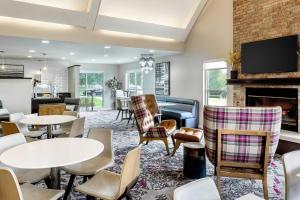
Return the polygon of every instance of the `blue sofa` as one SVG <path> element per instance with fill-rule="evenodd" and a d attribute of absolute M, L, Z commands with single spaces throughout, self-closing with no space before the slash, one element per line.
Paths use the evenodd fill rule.
<path fill-rule="evenodd" d="M 198 128 L 199 120 L 199 101 L 190 99 L 172 97 L 168 96 L 161 96 L 157 95 L 155 99 L 159 102 L 165 102 L 174 103 L 175 105 L 163 107 L 159 109 L 161 109 L 162 119 L 174 119 L 178 122 L 177 123 L 178 128 L 183 127 Z"/>

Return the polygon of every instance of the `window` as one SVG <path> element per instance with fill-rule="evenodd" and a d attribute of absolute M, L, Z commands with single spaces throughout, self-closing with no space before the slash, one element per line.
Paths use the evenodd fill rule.
<path fill-rule="evenodd" d="M 131 91 L 136 94 L 142 94 L 143 92 L 143 75 L 141 71 L 129 71 L 131 72 L 127 72 L 127 90 Z"/>
<path fill-rule="evenodd" d="M 80 88 L 81 106 L 85 106 L 86 108 L 90 107 L 95 108 L 99 108 L 103 107 L 103 93 L 104 77 L 103 73 L 98 73 L 94 72 L 88 73 L 90 72 L 81 72 L 80 75 Z M 93 106 L 92 104 L 93 101 Z"/>
<path fill-rule="evenodd" d="M 226 83 L 227 75 L 227 66 L 226 62 L 222 61 L 218 61 L 214 62 L 210 62 L 204 63 L 204 77 L 205 103 L 206 105 L 225 106 L 227 105 L 227 87 Z"/>

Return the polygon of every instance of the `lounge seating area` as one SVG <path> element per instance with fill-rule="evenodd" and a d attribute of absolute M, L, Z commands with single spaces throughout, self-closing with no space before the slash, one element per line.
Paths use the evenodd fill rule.
<path fill-rule="evenodd" d="M 276 0 L 260 1 L 238 0 L 121 0 L 46 0 L 2 0 L 0 6 L 0 200 L 219 200 L 300 200 L 300 86 L 300 0 Z"/>

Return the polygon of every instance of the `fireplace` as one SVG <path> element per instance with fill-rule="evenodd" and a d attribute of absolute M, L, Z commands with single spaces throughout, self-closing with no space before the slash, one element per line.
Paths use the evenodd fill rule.
<path fill-rule="evenodd" d="M 298 132 L 298 89 L 292 88 L 246 88 L 246 106 L 282 106 L 282 129 Z"/>

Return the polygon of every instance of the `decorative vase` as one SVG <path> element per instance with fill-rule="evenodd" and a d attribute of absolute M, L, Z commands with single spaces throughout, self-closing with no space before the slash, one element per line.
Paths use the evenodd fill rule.
<path fill-rule="evenodd" d="M 236 70 L 232 70 L 230 76 L 231 79 L 237 79 L 238 77 L 238 71 Z"/>

